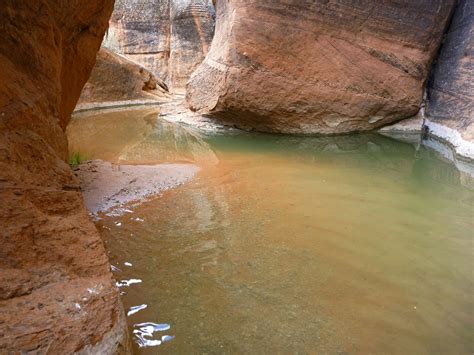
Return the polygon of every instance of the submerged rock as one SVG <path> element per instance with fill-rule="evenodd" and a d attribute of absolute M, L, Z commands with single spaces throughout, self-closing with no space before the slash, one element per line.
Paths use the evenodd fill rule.
<path fill-rule="evenodd" d="M 433 72 L 428 92 L 429 93 L 426 124 L 431 134 L 448 142 L 455 147 L 457 154 L 474 159 L 474 8 L 470 0 L 461 0 L 457 8 Z"/>
<path fill-rule="evenodd" d="M 319 133 L 328 134 L 370 130 L 417 114 L 422 100 L 423 90 L 430 66 L 439 45 L 455 0 L 433 0 L 384 2 L 369 0 L 360 1 L 346 0 L 336 2 L 301 0 L 250 1 L 240 0 L 217 1 L 216 31 L 209 54 L 191 78 L 187 87 L 187 100 L 191 109 L 204 113 L 209 113 L 227 122 L 264 131 L 294 133 Z"/>
<path fill-rule="evenodd" d="M 0 4 L 0 75 L 2 82 L 0 89 L 0 317 L 0 353 L 68 354 L 77 353 L 111 354 L 127 351 L 128 339 L 124 313 L 101 239 L 95 227 L 88 217 L 77 181 L 67 163 L 67 140 L 64 131 L 84 85 L 91 71 L 113 7 L 113 0 L 77 1 L 45 0 L 2 0 Z"/>
<path fill-rule="evenodd" d="M 190 75 L 202 61 L 208 50 L 214 31 L 214 8 L 211 0 L 117 0 L 106 39 L 104 45 L 115 52 L 123 54 L 132 60 L 140 63 L 166 82 L 172 91 L 179 91 L 183 89 Z"/>

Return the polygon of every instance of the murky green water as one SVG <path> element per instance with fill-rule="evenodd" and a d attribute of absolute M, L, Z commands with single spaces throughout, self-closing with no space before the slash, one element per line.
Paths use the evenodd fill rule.
<path fill-rule="evenodd" d="M 121 287 L 129 324 L 136 340 L 155 340 L 149 347 L 134 346 L 137 353 L 350 353 L 405 354 L 470 354 L 474 353 L 473 248 L 474 201 L 473 180 L 432 151 L 375 135 L 322 138 L 305 138 L 249 134 L 232 136 L 204 137 L 184 129 L 189 135 L 188 139 L 199 146 L 198 154 L 186 154 L 203 167 L 195 181 L 133 208 L 133 212 L 120 217 L 105 216 L 96 223 L 104 238 L 118 280 L 135 279 L 136 283 Z M 84 119 L 71 134 L 78 136 L 88 121 Z M 86 137 L 75 141 L 76 146 L 90 147 Z M 150 144 L 149 134 L 158 130 L 154 128 L 142 137 Z M 162 140 L 173 140 L 173 135 L 167 134 Z"/>

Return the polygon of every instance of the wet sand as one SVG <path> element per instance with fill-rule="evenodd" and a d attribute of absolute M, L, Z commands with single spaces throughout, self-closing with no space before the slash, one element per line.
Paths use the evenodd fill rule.
<path fill-rule="evenodd" d="M 174 188 L 187 182 L 200 170 L 196 165 L 190 164 L 168 164 L 146 165 L 118 165 L 100 160 L 92 160 L 82 164 L 75 169 L 75 173 L 81 182 L 81 186 L 86 206 L 93 215 L 102 212 L 113 211 L 119 208 L 124 208 L 128 204 L 146 199 L 158 194 L 163 191 Z"/>

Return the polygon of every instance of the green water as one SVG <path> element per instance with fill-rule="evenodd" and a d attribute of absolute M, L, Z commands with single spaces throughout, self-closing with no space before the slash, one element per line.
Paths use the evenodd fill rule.
<path fill-rule="evenodd" d="M 118 217 L 103 215 L 96 225 L 103 236 L 117 280 L 138 279 L 142 281 L 121 289 L 126 312 L 136 306 L 147 305 L 127 318 L 135 341 L 156 340 L 143 347 L 135 346 L 136 353 L 293 353 L 470 354 L 474 353 L 473 250 L 474 198 L 473 179 L 433 151 L 374 135 L 364 135 L 322 138 L 287 137 L 252 134 L 208 137 L 184 128 L 199 153 L 186 155 L 203 168 L 194 181 L 132 208 L 133 212 Z M 91 143 L 80 133 L 87 120 L 76 121 L 74 144 L 85 149 Z M 148 322 L 159 324 L 152 336 L 146 337 Z M 155 145 L 149 138 L 156 128 L 143 135 L 149 147 Z M 174 140 L 173 135 L 166 134 L 161 140 Z M 155 137 L 161 146 L 170 147 Z"/>

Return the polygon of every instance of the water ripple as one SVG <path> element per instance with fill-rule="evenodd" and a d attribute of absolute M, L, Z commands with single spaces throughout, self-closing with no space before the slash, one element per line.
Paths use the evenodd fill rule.
<path fill-rule="evenodd" d="M 131 307 L 127 313 L 127 316 L 130 316 L 146 308 L 147 308 L 147 304 L 141 304 L 143 305 L 135 306 Z"/>

